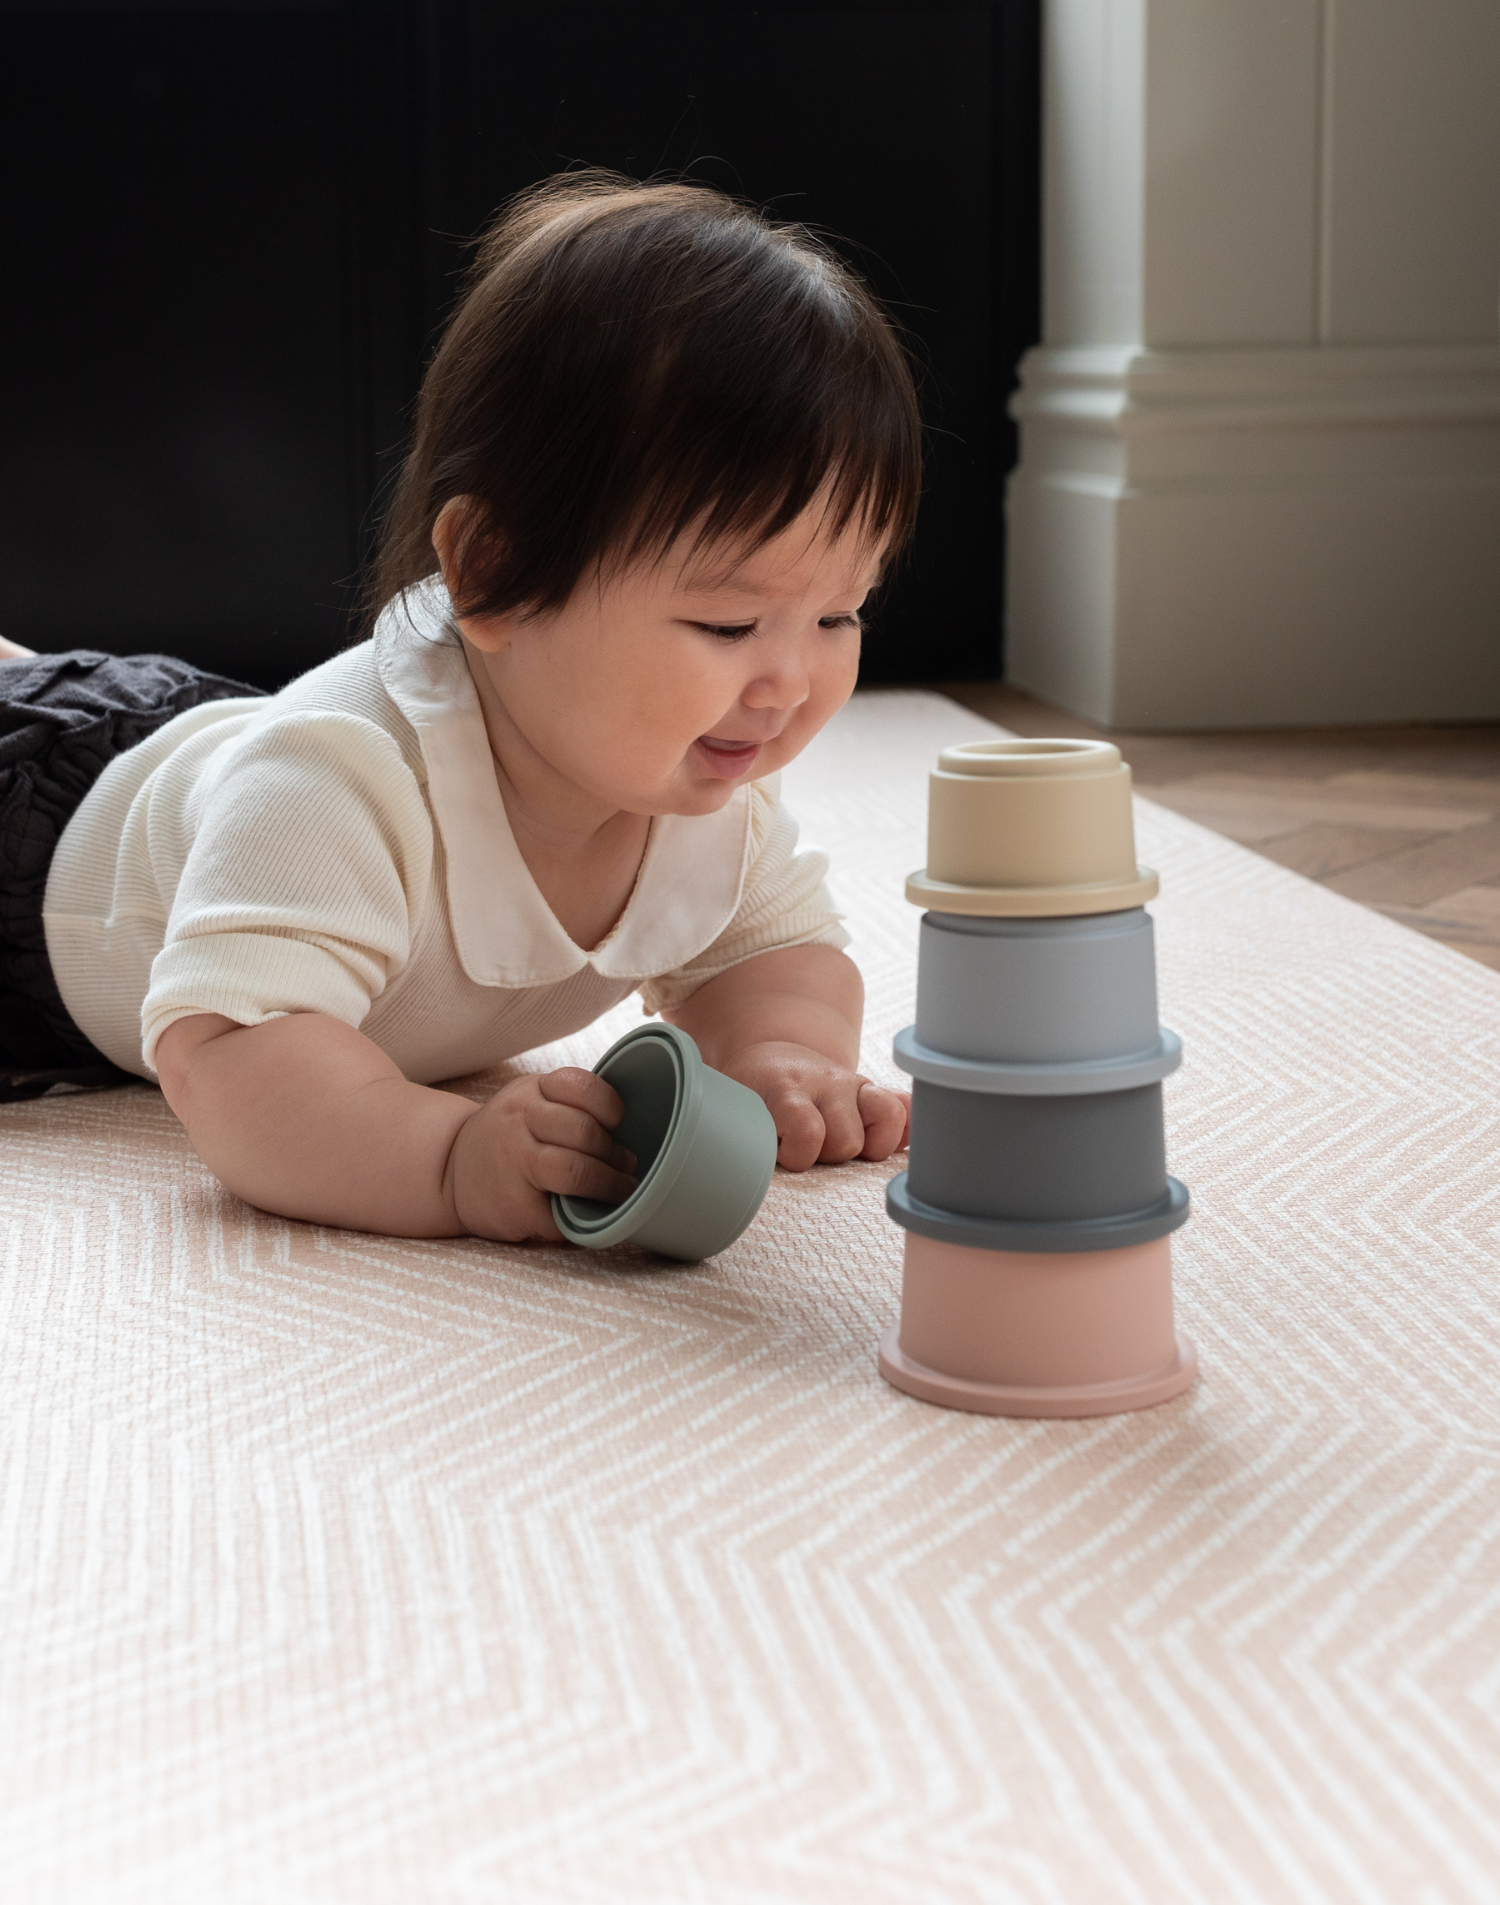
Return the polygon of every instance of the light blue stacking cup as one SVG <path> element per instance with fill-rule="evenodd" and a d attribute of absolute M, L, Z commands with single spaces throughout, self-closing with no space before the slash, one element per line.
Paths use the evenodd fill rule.
<path fill-rule="evenodd" d="M 626 1035 L 593 1067 L 620 1095 L 625 1111 L 614 1137 L 636 1156 L 638 1184 L 631 1196 L 617 1206 L 579 1197 L 552 1196 L 554 1221 L 570 1242 L 596 1249 L 627 1241 L 683 1262 L 696 1262 L 722 1251 L 746 1230 L 766 1195 L 776 1164 L 777 1134 L 770 1112 L 758 1094 L 705 1064 L 693 1038 L 672 1025 L 652 1022 Z"/>

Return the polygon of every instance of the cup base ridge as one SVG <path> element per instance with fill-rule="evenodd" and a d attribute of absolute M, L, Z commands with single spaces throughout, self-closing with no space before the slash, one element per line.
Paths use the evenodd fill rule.
<path fill-rule="evenodd" d="M 1180 1395 L 1196 1380 L 1198 1369 L 1196 1350 L 1188 1337 L 1177 1334 L 1175 1356 L 1167 1366 L 1124 1380 L 1095 1384 L 1047 1387 L 1008 1385 L 950 1376 L 919 1363 L 900 1349 L 898 1325 L 892 1325 L 881 1337 L 878 1358 L 879 1373 L 892 1386 L 913 1397 L 935 1405 L 971 1413 L 1028 1418 L 1076 1418 L 1126 1413 L 1159 1405 Z"/>
<path fill-rule="evenodd" d="M 1069 1253 L 1128 1247 L 1160 1238 L 1183 1226 L 1190 1213 L 1190 1195 L 1184 1183 L 1169 1175 L 1165 1195 L 1149 1208 L 1109 1217 L 1050 1221 L 972 1217 L 930 1206 L 910 1193 L 907 1172 L 901 1172 L 886 1184 L 886 1214 L 902 1228 L 937 1240 L 965 1246 L 1012 1251 Z"/>
<path fill-rule="evenodd" d="M 1025 887 L 955 883 L 931 878 L 924 867 L 908 876 L 904 895 L 909 902 L 928 910 L 960 915 L 1002 917 L 1063 917 L 1128 910 L 1143 906 L 1158 896 L 1159 878 L 1153 869 L 1137 866 L 1133 877 L 1085 884 Z"/>
<path fill-rule="evenodd" d="M 1014 1096 L 1086 1096 L 1130 1089 L 1160 1081 L 1179 1068 L 1182 1060 L 1181 1040 L 1175 1032 L 1160 1027 L 1153 1045 L 1141 1051 L 1095 1059 L 1037 1062 L 990 1060 L 956 1056 L 921 1043 L 913 1025 L 897 1033 L 893 1045 L 893 1059 L 898 1068 L 917 1079 L 975 1093 Z"/>

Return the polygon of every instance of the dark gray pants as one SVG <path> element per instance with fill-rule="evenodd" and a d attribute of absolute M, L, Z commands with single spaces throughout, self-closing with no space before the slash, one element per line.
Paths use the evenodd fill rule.
<path fill-rule="evenodd" d="M 41 908 L 52 858 L 65 826 L 112 759 L 144 740 L 176 716 L 207 701 L 255 694 L 259 691 L 158 654 L 123 658 L 85 649 L 0 663 L 0 1100 L 39 1095 L 54 1085 L 100 1085 L 128 1081 L 75 1026 L 58 992 L 46 950 Z"/>

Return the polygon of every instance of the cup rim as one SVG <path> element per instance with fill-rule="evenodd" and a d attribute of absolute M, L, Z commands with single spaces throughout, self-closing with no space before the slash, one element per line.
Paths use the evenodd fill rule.
<path fill-rule="evenodd" d="M 969 779 L 1079 778 L 1101 776 L 1114 772 L 1123 764 L 1120 750 L 1113 742 L 1077 737 L 1029 737 L 1017 739 L 982 739 L 953 744 L 941 750 L 936 771 L 941 775 Z"/>

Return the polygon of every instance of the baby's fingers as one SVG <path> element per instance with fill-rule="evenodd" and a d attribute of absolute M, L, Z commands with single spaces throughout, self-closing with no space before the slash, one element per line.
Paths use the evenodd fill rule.
<path fill-rule="evenodd" d="M 864 1126 L 863 1146 L 858 1155 L 869 1161 L 880 1161 L 907 1143 L 909 1123 L 909 1100 L 906 1094 L 878 1087 L 867 1082 L 862 1085 L 858 1094 L 858 1110 Z"/>
<path fill-rule="evenodd" d="M 863 1082 L 840 1073 L 824 1091 L 818 1102 L 825 1130 L 818 1161 L 825 1164 L 843 1163 L 861 1155 L 866 1141 L 865 1125 L 861 1118 L 858 1101 Z"/>
<path fill-rule="evenodd" d="M 606 1129 L 613 1131 L 623 1115 L 623 1102 L 613 1088 L 595 1073 L 579 1068 L 565 1068 L 542 1076 L 537 1080 L 542 1100 L 559 1105 L 565 1105 L 587 1113 Z"/>
<path fill-rule="evenodd" d="M 544 1193 L 592 1199 L 611 1205 L 623 1202 L 638 1187 L 635 1177 L 594 1156 L 567 1146 L 538 1144 L 533 1153 L 529 1175 L 533 1184 Z"/>
<path fill-rule="evenodd" d="M 824 1148 L 826 1129 L 822 1112 L 810 1099 L 797 1094 L 771 1104 L 778 1135 L 777 1161 L 786 1169 L 799 1172 L 808 1169 L 819 1160 Z"/>
<path fill-rule="evenodd" d="M 591 1198 L 608 1203 L 620 1203 L 636 1189 L 636 1157 L 615 1141 L 611 1133 L 623 1115 L 623 1104 L 615 1090 L 595 1074 L 575 1067 L 544 1075 L 539 1081 L 540 1096 L 532 1105 L 526 1122 L 537 1147 L 531 1176 L 538 1188 L 553 1194 Z"/>
<path fill-rule="evenodd" d="M 634 1173 L 637 1161 L 634 1154 L 616 1141 L 611 1132 L 592 1113 L 542 1098 L 531 1109 L 527 1124 L 532 1136 L 541 1144 L 572 1149 L 602 1160 L 621 1172 Z"/>

